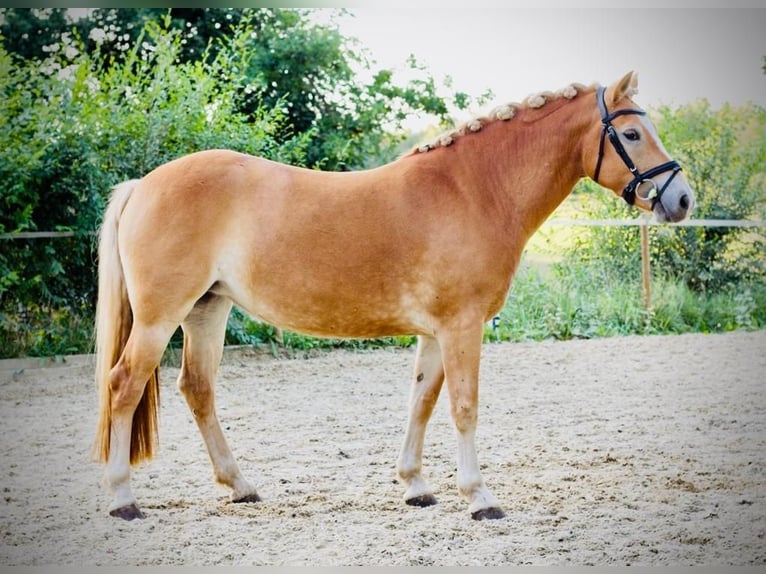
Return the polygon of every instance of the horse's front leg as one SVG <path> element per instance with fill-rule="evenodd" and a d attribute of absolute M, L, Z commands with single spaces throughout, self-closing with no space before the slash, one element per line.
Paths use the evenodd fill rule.
<path fill-rule="evenodd" d="M 422 456 L 426 426 L 432 413 L 440 392 L 444 378 L 444 374 L 440 348 L 436 338 L 419 336 L 410 401 L 410 409 L 407 430 L 397 466 L 397 473 L 400 480 L 406 487 L 404 498 L 407 504 L 415 506 L 429 506 L 437 503 L 430 487 L 422 476 Z"/>
<path fill-rule="evenodd" d="M 451 406 L 451 414 L 455 425 L 457 437 L 457 481 L 459 492 L 468 502 L 472 518 L 477 520 L 503 518 L 504 514 L 498 501 L 486 486 L 480 471 L 475 445 L 475 436 L 478 414 L 478 379 L 483 330 L 483 321 L 474 321 L 466 326 L 463 324 L 443 332 L 439 339 L 442 352 L 444 367 Z"/>

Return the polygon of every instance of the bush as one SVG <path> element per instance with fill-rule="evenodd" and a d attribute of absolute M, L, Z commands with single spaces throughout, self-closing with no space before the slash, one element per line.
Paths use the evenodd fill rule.
<path fill-rule="evenodd" d="M 225 147 L 296 164 L 303 163 L 306 137 L 291 138 L 280 107 L 269 109 L 259 108 L 247 115 L 237 112 L 238 98 L 251 91 L 241 71 L 248 56 L 246 49 L 247 25 L 238 28 L 215 58 L 178 64 L 179 34 L 151 21 L 147 23 L 143 39 L 118 60 L 107 63 L 99 53 L 87 54 L 75 39 L 41 62 L 19 61 L 0 47 L 0 148 L 0 181 L 5 182 L 0 198 L 0 233 L 33 230 L 71 230 L 77 234 L 72 239 L 4 241 L 0 261 L 0 307 L 7 315 L 32 310 L 34 316 L 47 312 L 52 321 L 56 310 L 85 309 L 92 313 L 96 289 L 93 238 L 111 187 L 122 180 L 138 177 L 177 156 L 207 148 Z M 7 321 L 0 328 L 6 334 L 11 330 Z"/>
<path fill-rule="evenodd" d="M 640 277 L 627 278 L 618 270 L 605 267 L 601 264 L 570 259 L 552 265 L 550 269 L 542 270 L 523 261 L 511 288 L 508 299 L 501 313 L 497 334 L 487 338 L 503 340 L 531 340 L 588 338 L 624 335 L 672 334 L 691 332 L 721 332 L 739 329 L 757 329 L 766 327 L 766 285 L 761 281 L 743 281 L 735 285 L 729 285 L 715 293 L 694 291 L 681 279 L 660 277 L 653 281 L 652 307 L 648 310 L 643 307 Z"/>

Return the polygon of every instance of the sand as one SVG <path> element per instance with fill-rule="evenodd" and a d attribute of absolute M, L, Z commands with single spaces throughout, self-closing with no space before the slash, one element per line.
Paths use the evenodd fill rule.
<path fill-rule="evenodd" d="M 90 363 L 0 372 L 0 529 L 0 563 L 6 565 L 506 565 L 528 564 L 547 565 L 764 565 L 766 557 L 766 331 L 706 335 L 631 337 L 583 341 L 487 344 L 483 351 L 477 445 L 485 480 L 508 513 L 504 520 L 474 522 L 455 486 L 455 442 L 446 393 L 440 399 L 426 435 L 424 466 L 440 504 L 423 509 L 406 506 L 394 470 L 403 434 L 414 350 L 338 351 L 280 359 L 261 352 L 228 353 L 219 376 L 217 400 L 221 422 L 244 473 L 256 484 L 264 502 L 239 505 L 228 503 L 227 491 L 213 482 L 211 466 L 193 419 L 175 386 L 176 368 L 163 368 L 160 451 L 158 458 L 133 470 L 133 487 L 146 518 L 129 522 L 108 517 L 109 494 L 101 487 L 102 467 L 87 460 L 96 422 L 96 398 Z"/>

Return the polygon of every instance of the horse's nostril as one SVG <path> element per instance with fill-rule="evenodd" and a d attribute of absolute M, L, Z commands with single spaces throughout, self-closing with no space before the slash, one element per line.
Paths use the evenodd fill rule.
<path fill-rule="evenodd" d="M 689 208 L 690 202 L 689 197 L 687 194 L 683 194 L 685 195 L 682 195 L 679 201 L 681 208 L 685 210 Z"/>

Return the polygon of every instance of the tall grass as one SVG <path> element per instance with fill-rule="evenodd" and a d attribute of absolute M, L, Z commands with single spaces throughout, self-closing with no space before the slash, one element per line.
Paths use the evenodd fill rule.
<path fill-rule="evenodd" d="M 667 334 L 694 332 L 721 332 L 739 329 L 758 329 L 766 326 L 766 286 L 761 282 L 741 283 L 723 288 L 715 292 L 693 291 L 682 281 L 671 277 L 655 276 L 652 281 L 651 308 L 644 308 L 640 279 L 627 277 L 599 266 L 564 261 L 542 268 L 523 262 L 515 279 L 496 329 L 490 336 L 500 340 L 528 340 L 590 338 L 624 335 Z"/>

